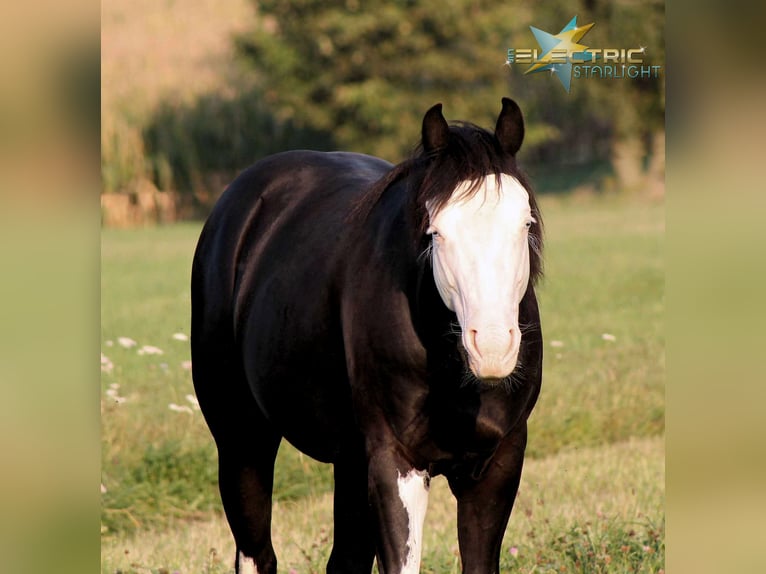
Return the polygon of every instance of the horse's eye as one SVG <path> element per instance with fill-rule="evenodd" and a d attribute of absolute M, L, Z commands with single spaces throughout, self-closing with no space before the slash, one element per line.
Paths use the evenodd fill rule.
<path fill-rule="evenodd" d="M 439 237 L 440 234 L 439 233 L 435 228 L 427 228 L 429 229 L 425 232 L 433 238 L 435 238 Z"/>
<path fill-rule="evenodd" d="M 527 221 L 525 225 L 526 229 L 530 229 L 532 225 L 532 221 Z"/>

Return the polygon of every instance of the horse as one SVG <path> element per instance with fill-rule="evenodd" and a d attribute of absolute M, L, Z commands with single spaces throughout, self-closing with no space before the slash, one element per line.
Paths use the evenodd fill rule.
<path fill-rule="evenodd" d="M 468 122 L 447 122 L 438 103 L 424 114 L 420 142 L 410 158 L 396 165 L 375 157 L 351 152 L 290 151 L 268 156 L 241 173 L 220 196 L 201 232 L 192 265 L 192 370 L 195 392 L 218 451 L 220 496 L 236 546 L 235 572 L 273 574 L 278 566 L 271 538 L 272 494 L 275 458 L 282 438 L 313 459 L 334 465 L 333 538 L 327 573 L 371 572 L 375 559 L 382 574 L 419 572 L 423 526 L 431 477 L 444 475 L 457 502 L 458 543 L 463 573 L 498 573 L 501 545 L 519 485 L 527 438 L 527 421 L 541 389 L 543 344 L 535 285 L 542 272 L 542 221 L 535 197 L 515 158 L 525 134 L 520 106 L 505 97 L 493 133 Z"/>

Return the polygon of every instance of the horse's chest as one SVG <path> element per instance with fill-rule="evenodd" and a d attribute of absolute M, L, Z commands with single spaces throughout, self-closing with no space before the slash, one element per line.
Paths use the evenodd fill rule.
<path fill-rule="evenodd" d="M 512 429 L 514 417 L 511 410 L 501 411 L 483 408 L 481 403 L 459 405 L 440 405 L 436 408 L 426 405 L 418 424 L 412 424 L 400 437 L 401 442 L 410 449 L 413 459 L 420 461 L 423 466 L 428 466 L 433 474 L 447 474 L 458 471 L 462 474 L 480 475 L 500 444 Z"/>

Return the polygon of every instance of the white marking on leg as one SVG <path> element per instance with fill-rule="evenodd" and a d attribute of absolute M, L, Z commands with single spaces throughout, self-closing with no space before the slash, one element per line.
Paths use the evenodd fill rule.
<path fill-rule="evenodd" d="M 254 559 L 246 556 L 240 551 L 238 555 L 238 574 L 258 574 L 258 570 L 256 565 Z"/>
<path fill-rule="evenodd" d="M 403 563 L 401 574 L 415 574 L 419 572 L 422 549 L 422 530 L 428 502 L 429 478 L 427 471 L 420 471 L 412 469 L 403 476 L 399 472 L 397 482 L 399 496 L 407 512 L 409 532 L 407 541 L 408 553 Z"/>

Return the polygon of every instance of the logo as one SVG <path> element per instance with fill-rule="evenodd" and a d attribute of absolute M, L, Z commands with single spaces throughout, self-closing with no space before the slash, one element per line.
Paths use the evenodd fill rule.
<path fill-rule="evenodd" d="M 596 23 L 592 23 L 582 26 L 577 26 L 577 15 L 559 33 L 554 35 L 532 26 L 530 28 L 540 48 L 508 48 L 507 53 L 506 65 L 519 64 L 531 64 L 524 74 L 547 72 L 557 77 L 566 91 L 570 92 L 572 78 L 598 78 L 619 79 L 658 78 L 662 66 L 645 64 L 646 47 L 632 48 L 592 48 L 582 43 L 583 38 Z"/>

